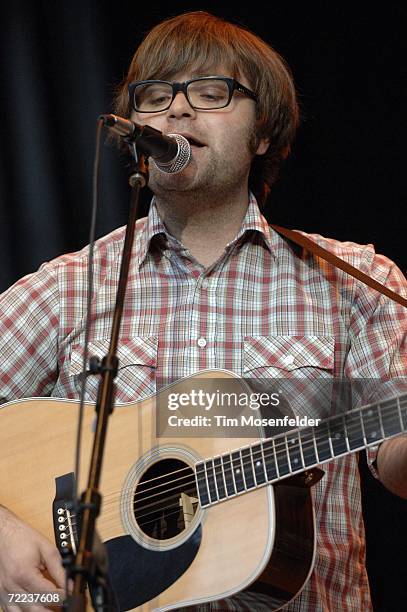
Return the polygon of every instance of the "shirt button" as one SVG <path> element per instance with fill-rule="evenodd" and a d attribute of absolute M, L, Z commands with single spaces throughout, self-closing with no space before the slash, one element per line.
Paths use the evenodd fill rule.
<path fill-rule="evenodd" d="M 284 364 L 287 365 L 292 365 L 294 363 L 295 359 L 293 355 L 287 355 L 283 360 Z"/>
<path fill-rule="evenodd" d="M 203 337 L 202 337 L 197 340 L 198 347 L 204 348 L 207 344 L 207 340 Z"/>

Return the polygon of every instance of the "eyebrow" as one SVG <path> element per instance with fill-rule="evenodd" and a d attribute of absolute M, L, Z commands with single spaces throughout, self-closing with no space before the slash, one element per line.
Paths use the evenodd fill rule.
<path fill-rule="evenodd" d="M 191 79 L 207 77 L 216 76 L 229 76 L 229 78 L 235 78 L 235 77 L 231 75 L 225 74 L 230 72 L 229 70 L 226 70 L 219 72 L 216 68 L 212 69 L 208 68 L 208 69 L 204 68 L 198 72 L 197 71 L 193 71 L 189 73 L 190 75 L 188 79 L 185 80 L 191 80 Z M 169 75 L 168 80 L 174 80 L 174 76 L 170 76 Z M 184 72 L 188 72 L 187 70 Z"/>
<path fill-rule="evenodd" d="M 175 83 L 188 81 L 195 79 L 210 77 L 219 77 L 234 78 L 227 75 L 223 73 L 221 74 L 215 74 L 212 72 L 209 72 L 205 73 L 192 73 L 188 78 L 183 81 L 175 80 L 174 77 L 169 77 L 165 79 L 157 79 Z"/>

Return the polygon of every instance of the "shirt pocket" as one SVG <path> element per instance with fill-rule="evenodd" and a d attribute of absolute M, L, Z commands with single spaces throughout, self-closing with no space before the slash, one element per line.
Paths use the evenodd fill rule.
<path fill-rule="evenodd" d="M 145 336 L 120 339 L 117 354 L 119 361 L 119 370 L 115 379 L 116 391 L 116 400 L 121 403 L 135 401 L 147 397 L 155 392 L 155 383 L 157 362 L 158 336 Z M 72 346 L 69 368 L 69 374 L 73 379 L 75 387 L 79 396 L 81 389 L 81 376 L 83 364 L 83 352 L 84 348 L 82 344 L 76 344 Z M 96 356 L 101 359 L 108 353 L 110 339 L 96 339 L 89 343 L 88 353 L 89 357 Z M 91 375 L 87 377 L 86 390 L 86 401 L 96 401 L 100 376 Z"/>
<path fill-rule="evenodd" d="M 243 366 L 244 376 L 253 378 L 266 376 L 273 377 L 303 377 L 332 376 L 334 365 L 334 349 L 335 341 L 333 336 L 312 335 L 302 336 L 278 335 L 280 336 L 248 336 L 244 338 L 244 353 Z"/>
<path fill-rule="evenodd" d="M 257 391 L 274 389 L 277 382 L 280 398 L 278 408 L 268 412 L 266 408 L 262 410 L 263 416 L 296 415 L 314 418 L 324 418 L 330 414 L 334 368 L 334 356 L 335 340 L 333 336 L 310 335 L 300 336 L 278 335 L 280 336 L 253 336 L 244 338 L 244 377 L 251 380 L 251 387 Z M 273 379 L 272 387 L 268 383 L 269 379 Z M 268 432 L 268 435 L 273 435 L 277 432 Z"/>

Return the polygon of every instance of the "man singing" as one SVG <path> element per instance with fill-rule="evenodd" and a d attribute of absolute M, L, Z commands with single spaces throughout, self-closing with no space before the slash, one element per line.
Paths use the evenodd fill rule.
<path fill-rule="evenodd" d="M 174 17 L 154 27 L 137 50 L 116 99 L 116 114 L 167 133 L 182 134 L 191 144 L 192 160 L 180 174 L 163 173 L 151 162 L 149 185 L 154 194 L 148 217 L 138 220 L 120 338 L 121 366 L 117 380 L 117 402 L 133 401 L 154 393 L 156 378 L 176 380 L 204 369 L 225 369 L 247 378 L 303 377 L 314 381 L 318 377 L 394 379 L 406 376 L 406 309 L 311 254 L 303 253 L 269 227 L 260 210 L 290 149 L 299 120 L 294 84 L 285 62 L 270 46 L 249 31 L 204 12 L 195 12 Z M 30 396 L 78 398 L 85 331 L 88 250 L 56 258 L 11 287 L 0 297 L 0 397 L 3 402 Z M 302 591 L 283 609 L 304 612 L 368 611 L 372 609 L 365 563 L 365 543 L 357 457 L 351 454 L 325 465 L 325 477 L 313 488 L 317 530 L 316 560 L 312 574 Z M 63 586 L 63 573 L 57 549 L 7 508 L 0 507 L 0 591 L 48 591 Z M 107 349 L 124 235 L 122 227 L 96 242 L 91 346 Z M 372 247 L 340 242 L 314 235 L 311 239 L 396 292 L 406 294 L 406 282 L 397 267 L 385 257 L 376 255 Z M 373 473 L 393 492 L 407 499 L 407 437 L 401 435 L 367 451 Z M 267 596 L 249 590 L 196 608 L 200 610 L 271 610 Z M 89 380 L 87 399 L 94 401 L 98 382 Z M 46 568 L 53 582 L 43 575 Z"/>

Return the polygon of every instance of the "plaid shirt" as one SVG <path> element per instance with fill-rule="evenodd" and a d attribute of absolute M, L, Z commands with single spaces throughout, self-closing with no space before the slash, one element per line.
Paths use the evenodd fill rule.
<path fill-rule="evenodd" d="M 119 344 L 118 401 L 131 401 L 153 393 L 156 377 L 174 380 L 207 368 L 223 368 L 249 378 L 301 376 L 315 378 L 319 376 L 383 378 L 406 376 L 406 310 L 337 269 L 305 252 L 300 257 L 296 248 L 269 228 L 252 197 L 241 229 L 216 263 L 205 270 L 175 238 L 167 234 L 153 203 L 147 218 L 138 221 Z M 43 265 L 38 272 L 22 279 L 0 297 L 0 402 L 34 395 L 73 398 L 79 397 L 86 315 L 86 284 L 88 249 L 65 255 Z M 292 611 L 368 611 L 371 607 L 365 563 L 365 544 L 358 470 L 355 454 L 325 465 L 326 476 L 313 488 L 317 526 L 317 554 L 313 575 L 299 596 L 284 609 Z M 93 308 L 90 354 L 101 356 L 107 352 L 125 228 L 120 228 L 96 242 Z M 406 292 L 403 277 L 391 260 L 375 254 L 372 247 L 334 241 L 312 234 L 315 241 L 399 293 Z M 203 610 L 269 610 L 258 595 L 243 594 L 229 600 L 199 607 Z M 88 399 L 95 399 L 97 380 L 88 381 Z M 368 452 L 371 462 L 376 454 Z"/>

